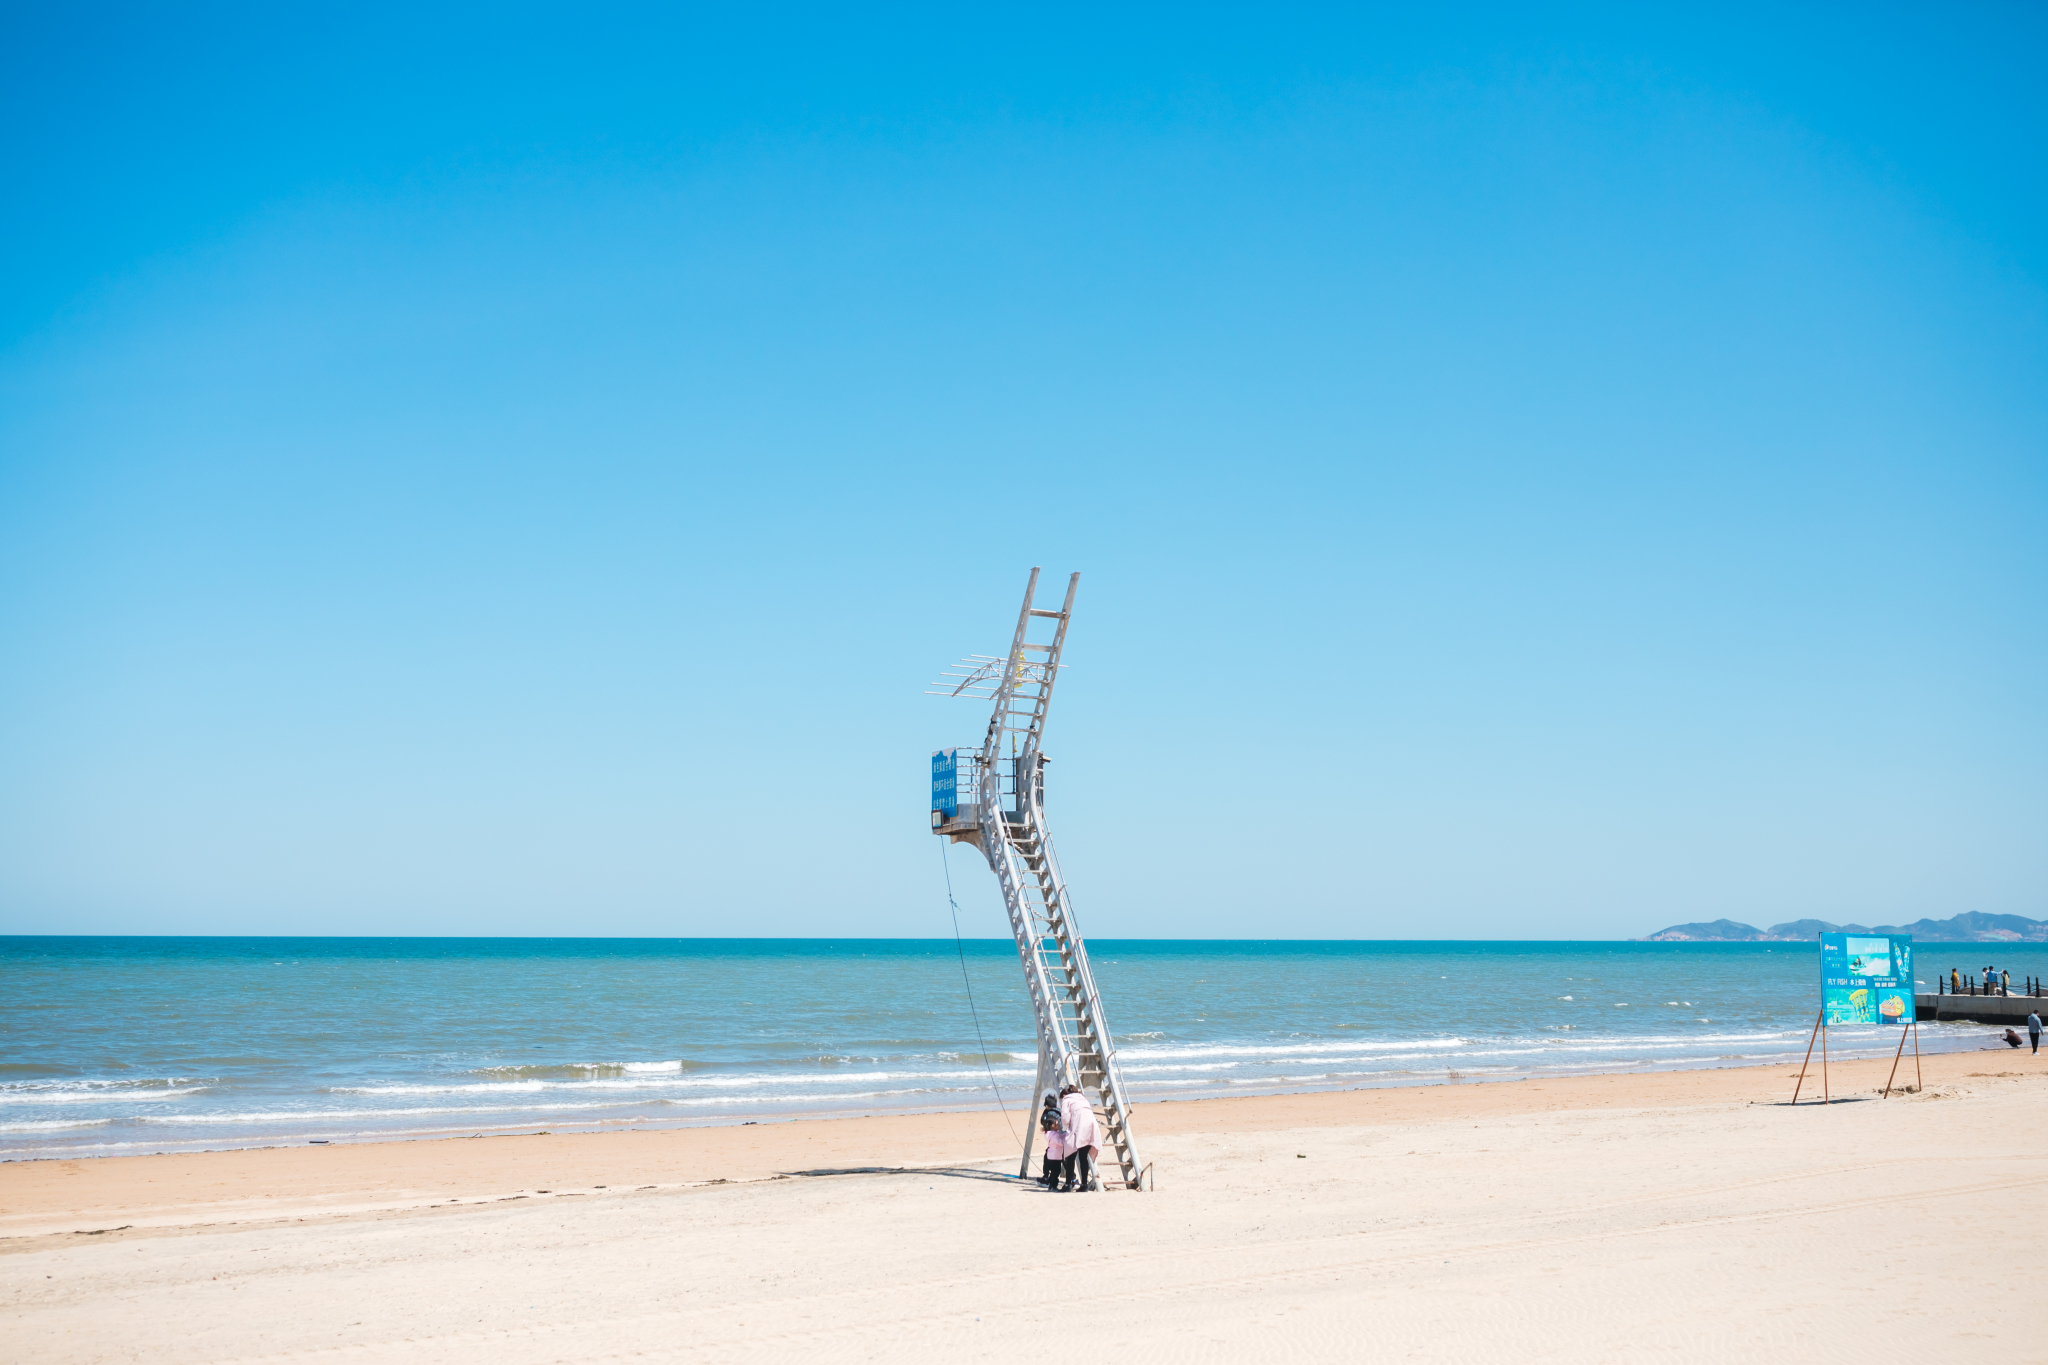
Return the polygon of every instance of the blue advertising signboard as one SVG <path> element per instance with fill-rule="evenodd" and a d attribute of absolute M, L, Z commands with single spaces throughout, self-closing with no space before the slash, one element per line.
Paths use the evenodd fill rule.
<path fill-rule="evenodd" d="M 1893 1024 L 1909 1022 L 1915 1017 L 1912 969 L 1912 940 L 1910 935 L 1829 933 L 1821 935 L 1822 1011 L 1826 1024 Z"/>
<path fill-rule="evenodd" d="M 958 800 L 957 781 L 958 773 L 957 750 L 936 751 L 932 757 L 932 794 L 931 809 L 949 821 L 958 816 Z"/>

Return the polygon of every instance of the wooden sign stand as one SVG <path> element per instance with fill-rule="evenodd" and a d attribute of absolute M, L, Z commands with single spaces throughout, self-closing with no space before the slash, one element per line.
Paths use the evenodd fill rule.
<path fill-rule="evenodd" d="M 1814 1030 L 1809 1039 L 1809 1045 L 1792 1101 L 1795 1106 L 1804 1081 L 1814 1044 L 1815 1037 L 1819 1037 L 1823 1054 L 1823 1075 L 1824 1103 L 1832 1103 L 1828 1086 L 1827 1049 L 1825 1033 L 1825 1007 L 1817 1013 Z"/>
<path fill-rule="evenodd" d="M 1914 1017 L 1908 1026 L 1912 1032 L 1915 1049 L 1916 1066 L 1915 1094 L 1925 1088 L 1921 1075 L 1920 1056 L 1917 1039 L 1917 1006 Z M 1895 1056 L 1894 1066 L 1881 1098 L 1887 1098 L 1901 1058 L 1905 1041 L 1904 1029 Z"/>
<path fill-rule="evenodd" d="M 1819 1041 L 1823 1056 L 1823 1104 L 1831 1103 L 1828 1076 L 1828 1056 L 1824 1007 L 1817 1015 L 1792 1102 L 1796 1105 L 1808 1068 L 1816 1036 Z M 1917 1010 L 1915 1017 L 1909 1022 L 1904 1023 L 1893 1066 L 1881 1097 L 1887 1099 L 1903 1054 L 1907 1031 L 1911 1033 L 1914 1044 L 1916 1061 L 1915 1092 L 1923 1088 L 1917 1033 Z"/>

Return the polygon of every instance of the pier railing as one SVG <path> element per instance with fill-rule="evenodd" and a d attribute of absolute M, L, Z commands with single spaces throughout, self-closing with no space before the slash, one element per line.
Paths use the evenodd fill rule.
<path fill-rule="evenodd" d="M 1987 982 L 1980 987 L 1977 977 L 1971 973 L 1957 976 L 1936 976 L 1937 995 L 1952 995 L 2036 998 L 2048 998 L 2048 989 L 2041 978 L 2027 976 L 2018 990 L 2008 987 L 2003 980 Z"/>

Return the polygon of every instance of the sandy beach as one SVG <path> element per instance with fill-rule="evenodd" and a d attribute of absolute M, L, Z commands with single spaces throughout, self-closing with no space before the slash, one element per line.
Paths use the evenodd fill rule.
<path fill-rule="evenodd" d="M 1832 1067 L 1833 1105 L 1788 1107 L 1793 1071 L 1772 1067 L 1146 1105 L 1136 1118 L 1156 1189 L 1058 1197 L 1013 1182 L 1015 1141 L 1002 1115 L 982 1112 L 568 1136 L 523 1136 L 0 1165 L 0 1259 L 9 1361 L 238 1361 L 310 1357 L 407 1361 L 1011 1359 L 1064 1346 L 1148 1360 L 1593 1359 L 1884 1361 L 1955 1349 L 2048 1360 L 2038 1273 L 2048 1241 L 2048 1062 L 2021 1049 L 1925 1058 L 1925 1091 L 1877 1098 L 1889 1061 Z"/>

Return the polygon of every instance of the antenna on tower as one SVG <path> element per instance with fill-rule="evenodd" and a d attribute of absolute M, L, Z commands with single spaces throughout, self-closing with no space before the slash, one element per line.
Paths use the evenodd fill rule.
<path fill-rule="evenodd" d="M 926 695 L 966 696 L 978 699 L 991 699 L 1001 687 L 1007 661 L 995 656 L 971 654 L 942 671 L 941 676 L 932 687 L 926 689 Z M 1022 659 L 1016 662 L 1020 676 L 1039 677 L 1049 668 L 1066 668 L 1065 664 L 1055 661 L 1049 665 L 1041 661 Z"/>
<path fill-rule="evenodd" d="M 1142 1172 L 1130 1124 L 1130 1105 L 1117 1067 L 1114 1044 L 1045 821 L 1043 731 L 1080 575 L 1070 576 L 1064 600 L 1056 611 L 1035 606 L 1040 569 L 1032 569 L 1010 649 L 1004 656 L 971 654 L 945 670 L 930 694 L 973 697 L 995 703 L 981 747 L 940 750 L 932 756 L 931 828 L 936 835 L 978 847 L 998 878 L 1036 1016 L 1039 1054 L 1035 1096 L 1072 1083 L 1098 1108 L 1127 1188 L 1141 1188 Z M 1027 1123 L 1019 1178 L 1028 1175 L 1035 1127 Z"/>

